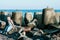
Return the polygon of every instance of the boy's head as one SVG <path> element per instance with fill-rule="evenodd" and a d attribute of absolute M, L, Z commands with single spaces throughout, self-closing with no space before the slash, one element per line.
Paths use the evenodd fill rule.
<path fill-rule="evenodd" d="M 32 13 L 28 12 L 30 13 L 26 13 L 26 18 L 29 22 L 30 21 L 34 18 L 33 17 Z"/>

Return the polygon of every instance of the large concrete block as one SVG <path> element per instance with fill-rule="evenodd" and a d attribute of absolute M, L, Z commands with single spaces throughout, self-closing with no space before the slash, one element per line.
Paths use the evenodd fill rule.
<path fill-rule="evenodd" d="M 53 8 L 45 8 L 43 12 L 43 17 L 44 19 L 43 20 L 45 25 L 49 24 L 53 24 L 54 22 L 55 12 Z"/>
<path fill-rule="evenodd" d="M 56 22 L 59 23 L 60 21 L 60 12 L 56 12 L 55 18 L 56 16 Z"/>
<path fill-rule="evenodd" d="M 22 14 L 22 12 L 13 12 L 12 15 L 13 22 L 14 20 L 16 23 L 21 25 L 23 17 Z"/>

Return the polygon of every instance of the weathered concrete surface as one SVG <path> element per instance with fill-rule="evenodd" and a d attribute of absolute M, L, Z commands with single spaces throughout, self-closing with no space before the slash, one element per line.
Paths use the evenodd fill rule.
<path fill-rule="evenodd" d="M 0 34 L 0 40 L 15 40 L 13 38 L 9 38 L 6 36 Z"/>

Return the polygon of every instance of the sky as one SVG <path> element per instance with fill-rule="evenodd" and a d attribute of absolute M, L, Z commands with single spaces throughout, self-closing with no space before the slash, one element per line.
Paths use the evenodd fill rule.
<path fill-rule="evenodd" d="M 24 10 L 27 9 L 25 10 L 30 9 L 42 9 L 47 7 L 47 6 L 51 8 L 58 9 L 60 9 L 60 0 L 0 0 L 0 9 L 20 9 Z"/>

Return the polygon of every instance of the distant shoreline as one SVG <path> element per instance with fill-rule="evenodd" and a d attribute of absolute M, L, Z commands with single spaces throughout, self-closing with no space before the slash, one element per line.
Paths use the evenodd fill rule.
<path fill-rule="evenodd" d="M 0 11 L 11 12 L 19 11 L 24 12 L 42 12 L 42 10 L 0 10 Z M 60 10 L 55 10 L 55 12 L 60 12 Z"/>

